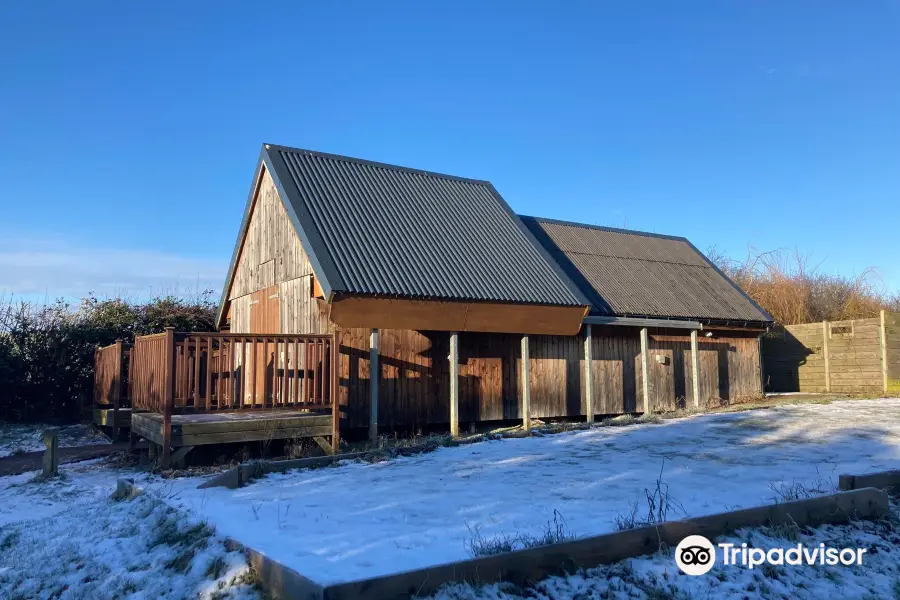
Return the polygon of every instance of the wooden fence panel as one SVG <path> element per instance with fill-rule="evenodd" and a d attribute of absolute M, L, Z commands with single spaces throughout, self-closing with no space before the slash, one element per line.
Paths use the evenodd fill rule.
<path fill-rule="evenodd" d="M 892 394 L 900 394 L 900 313 L 885 312 L 885 333 L 884 337 L 887 362 L 886 366 L 887 378 L 887 393 Z"/>
<path fill-rule="evenodd" d="M 882 347 L 882 331 L 881 318 L 871 318 L 785 326 L 766 336 L 763 341 L 763 349 L 767 390 L 775 392 L 821 392 L 830 391 L 836 393 L 879 392 L 884 389 L 884 373 L 885 365 Z M 884 339 L 895 339 L 900 347 L 900 335 L 896 338 L 890 336 L 895 331 L 900 334 L 900 327 L 891 324 L 896 322 L 896 316 L 887 312 Z M 887 343 L 887 369 L 891 372 L 891 361 L 896 360 L 900 370 L 900 359 L 894 359 Z"/>
<path fill-rule="evenodd" d="M 166 380 L 166 334 L 162 333 L 153 335 L 136 337 L 131 355 L 130 376 L 130 393 L 133 409 L 162 413 L 166 396 L 165 390 Z"/>
<path fill-rule="evenodd" d="M 130 403 L 128 386 L 127 369 L 132 345 L 119 342 L 97 349 L 95 353 L 93 398 L 96 405 L 111 407 L 129 407 Z"/>

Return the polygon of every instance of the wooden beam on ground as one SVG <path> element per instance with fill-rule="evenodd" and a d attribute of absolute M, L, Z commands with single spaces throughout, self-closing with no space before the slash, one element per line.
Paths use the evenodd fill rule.
<path fill-rule="evenodd" d="M 584 383 L 586 406 L 586 421 L 589 425 L 593 424 L 595 411 L 593 401 L 592 363 L 592 331 L 590 323 L 584 326 L 585 337 L 584 342 Z"/>
<path fill-rule="evenodd" d="M 693 398 L 694 408 L 700 408 L 700 393 L 699 370 L 699 353 L 698 332 L 694 329 L 691 333 L 691 358 Z"/>
<path fill-rule="evenodd" d="M 521 342 L 521 380 L 522 411 L 523 429 L 529 432 L 531 428 L 530 407 L 530 366 L 529 339 L 529 335 L 523 335 Z"/>
<path fill-rule="evenodd" d="M 642 412 L 646 414 L 650 412 L 649 372 L 649 358 L 648 354 L 649 340 L 648 329 L 645 327 L 640 330 L 641 360 L 641 367 L 643 390 L 643 410 Z"/>
<path fill-rule="evenodd" d="M 450 351 L 448 359 L 450 364 L 450 426 L 451 436 L 455 438 L 459 437 L 459 368 L 458 335 L 457 331 L 450 334 Z"/>
<path fill-rule="evenodd" d="M 378 329 L 372 329 L 370 335 L 370 410 L 369 439 L 373 442 L 377 441 L 378 437 L 378 398 L 379 376 L 380 371 L 378 363 Z"/>

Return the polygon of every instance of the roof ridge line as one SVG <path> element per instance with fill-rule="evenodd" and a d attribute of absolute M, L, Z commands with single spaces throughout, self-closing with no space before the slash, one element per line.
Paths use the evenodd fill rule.
<path fill-rule="evenodd" d="M 264 147 L 268 150 L 272 150 L 305 154 L 318 157 L 392 170 L 407 172 L 422 175 L 480 185 L 490 185 L 491 181 L 487 180 L 464 177 L 439 172 L 400 165 L 337 154 L 276 144 L 265 143 Z"/>
<path fill-rule="evenodd" d="M 518 215 L 520 219 L 527 219 L 539 222 L 597 230 L 648 237 L 689 242 L 686 237 L 635 230 L 598 225 L 536 216 Z"/>
<path fill-rule="evenodd" d="M 583 256 L 593 256 L 623 260 L 630 260 L 634 261 L 666 264 L 670 264 L 708 269 L 712 270 L 712 267 L 708 264 L 697 264 L 668 260 L 654 259 L 633 257 L 617 256 L 608 254 L 584 252 L 572 250 L 565 251 L 560 249 L 561 254 L 575 254 Z"/>

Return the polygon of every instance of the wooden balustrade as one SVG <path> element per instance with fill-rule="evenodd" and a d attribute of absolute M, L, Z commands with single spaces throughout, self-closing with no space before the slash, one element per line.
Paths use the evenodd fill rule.
<path fill-rule="evenodd" d="M 117 340 L 114 344 L 104 347 L 95 349 L 94 366 L 94 378 L 93 395 L 94 407 L 113 408 L 113 433 L 117 436 L 120 424 L 119 413 L 120 408 L 130 407 L 130 387 L 128 379 L 130 356 L 132 346 Z"/>
<path fill-rule="evenodd" d="M 132 401 L 135 409 L 160 413 L 206 411 L 234 411 L 258 409 L 324 409 L 332 406 L 332 391 L 335 386 L 335 367 L 334 336 L 328 335 L 177 333 L 168 329 L 164 334 L 137 337 L 132 354 Z"/>

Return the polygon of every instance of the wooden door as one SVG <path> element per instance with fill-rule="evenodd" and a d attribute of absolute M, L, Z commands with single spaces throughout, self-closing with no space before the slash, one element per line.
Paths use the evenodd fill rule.
<path fill-rule="evenodd" d="M 274 390 L 273 381 L 278 362 L 275 353 L 275 345 L 271 342 L 265 343 L 257 340 L 255 354 L 247 374 L 252 378 L 255 374 L 255 386 L 251 383 L 248 387 L 248 396 L 245 400 L 246 403 L 263 404 L 272 404 L 274 396 Z M 275 334 L 280 333 L 280 304 L 277 285 L 253 293 L 251 297 L 250 318 L 250 334 Z M 251 390 L 256 393 L 251 396 Z"/>

